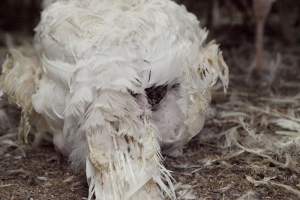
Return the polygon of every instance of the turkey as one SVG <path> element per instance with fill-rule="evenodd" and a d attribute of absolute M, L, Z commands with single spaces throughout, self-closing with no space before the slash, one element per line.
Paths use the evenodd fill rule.
<path fill-rule="evenodd" d="M 33 48 L 18 49 L 10 48 L 10 54 L 3 65 L 1 80 L 2 88 L 12 101 L 22 108 L 20 132 L 25 141 L 30 130 L 40 135 L 51 133 L 55 147 L 69 158 L 74 168 L 85 170 L 89 186 L 89 199 L 104 200 L 141 200 L 176 199 L 170 172 L 163 166 L 161 148 L 169 154 L 177 154 L 186 143 L 202 129 L 211 97 L 211 91 L 219 79 L 226 90 L 228 83 L 228 70 L 218 46 L 213 42 L 206 42 L 207 31 L 200 28 L 198 20 L 183 7 L 169 0 L 59 0 L 45 7 L 39 25 L 35 28 L 36 33 Z"/>

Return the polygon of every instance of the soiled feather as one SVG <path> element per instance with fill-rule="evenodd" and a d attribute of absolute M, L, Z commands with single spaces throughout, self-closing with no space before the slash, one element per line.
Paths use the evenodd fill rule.
<path fill-rule="evenodd" d="M 7 60 L 2 82 L 7 86 L 7 94 L 27 112 L 28 107 L 33 108 L 36 117 L 31 118 L 31 124 L 38 123 L 38 117 L 47 123 L 42 130 L 52 133 L 58 149 L 69 155 L 75 168 L 86 167 L 86 173 L 89 183 L 89 199 L 104 200 L 115 200 L 164 199 L 169 198 L 176 199 L 171 176 L 162 164 L 160 145 L 166 146 L 173 151 L 179 149 L 202 129 L 206 113 L 211 98 L 210 91 L 219 78 L 227 89 L 228 82 L 228 70 L 217 45 L 213 43 L 205 44 L 207 31 L 200 28 L 198 20 L 184 8 L 168 0 L 59 0 L 46 8 L 42 14 L 41 22 L 36 29 L 35 46 L 35 55 L 25 57 L 21 54 Z M 154 87 L 161 96 L 154 101 L 150 92 Z M 25 114 L 24 123 L 29 121 Z M 21 87 L 19 81 L 24 83 Z"/>

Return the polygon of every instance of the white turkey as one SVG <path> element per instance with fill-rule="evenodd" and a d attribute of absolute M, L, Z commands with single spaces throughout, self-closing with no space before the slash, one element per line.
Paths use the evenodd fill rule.
<path fill-rule="evenodd" d="M 25 138 L 31 128 L 39 134 L 52 133 L 55 147 L 69 157 L 74 167 L 85 169 L 89 185 L 89 199 L 104 200 L 153 200 L 170 198 L 176 199 L 171 176 L 168 170 L 163 167 L 160 147 L 165 148 L 167 153 L 174 154 L 182 149 L 185 144 L 202 129 L 206 111 L 209 105 L 212 88 L 218 80 L 222 80 L 225 90 L 228 84 L 228 70 L 218 46 L 214 42 L 206 43 L 207 32 L 199 27 L 199 21 L 183 7 L 169 0 L 61 0 L 50 5 L 43 11 L 40 23 L 36 29 L 34 48 L 30 50 L 23 50 L 10 49 L 10 54 L 3 66 L 2 87 L 11 99 L 22 108 L 21 133 Z"/>

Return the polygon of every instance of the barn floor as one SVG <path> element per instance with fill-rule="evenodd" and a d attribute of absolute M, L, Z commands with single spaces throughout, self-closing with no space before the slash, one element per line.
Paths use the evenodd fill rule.
<path fill-rule="evenodd" d="M 165 165 L 173 172 L 173 176 L 177 181 L 176 188 L 179 199 L 214 200 L 232 200 L 239 199 L 258 200 L 262 199 L 283 200 L 293 200 L 300 199 L 300 177 L 297 151 L 285 159 L 281 152 L 274 152 L 271 143 L 276 146 L 275 133 L 282 131 L 284 127 L 273 124 L 274 120 L 281 119 L 292 120 L 299 125 L 300 97 L 299 93 L 300 75 L 300 47 L 286 46 L 284 42 L 279 41 L 275 45 L 271 42 L 275 38 L 267 38 L 268 49 L 270 53 L 268 61 L 275 70 L 267 77 L 272 86 L 255 86 L 258 81 L 246 78 L 251 65 L 253 44 L 248 43 L 254 38 L 228 38 L 218 37 L 220 42 L 223 46 L 224 55 L 231 70 L 231 79 L 230 88 L 226 96 L 219 90 L 215 92 L 211 113 L 203 131 L 186 146 L 183 156 L 175 158 L 165 158 Z M 63 159 L 57 154 L 52 146 L 31 147 L 18 144 L 16 137 L 17 130 L 15 126 L 9 126 L 0 131 L 0 200 L 65 200 L 72 199 L 77 200 L 86 199 L 88 190 L 85 178 L 83 173 L 75 173 L 69 168 L 67 160 Z M 8 110 L 14 121 L 17 115 L 15 110 L 2 103 L 2 109 Z M 244 45 L 236 44 L 237 40 Z M 276 57 L 277 52 L 282 55 Z"/>

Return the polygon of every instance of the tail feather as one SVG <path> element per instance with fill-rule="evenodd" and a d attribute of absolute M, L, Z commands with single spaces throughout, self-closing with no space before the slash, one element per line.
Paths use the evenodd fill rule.
<path fill-rule="evenodd" d="M 145 199 L 153 199 L 158 200 L 163 199 L 164 194 L 161 193 L 160 188 L 168 195 L 172 197 L 172 191 L 169 190 L 169 185 L 167 186 L 162 179 L 166 180 L 171 186 L 172 184 L 169 173 L 161 164 L 158 145 L 156 140 L 157 136 L 150 129 L 138 138 L 130 137 L 129 136 L 126 142 L 126 136 L 111 136 L 112 149 L 103 149 L 103 145 L 99 146 L 95 141 L 103 141 L 102 134 L 109 133 L 110 128 L 104 128 L 103 133 L 88 133 L 89 155 L 89 159 L 94 167 L 94 175 L 92 183 L 89 187 L 94 188 L 95 195 L 97 200 L 103 199 L 114 200 L 137 200 L 142 198 Z M 151 191 L 150 193 L 146 191 Z"/>
<path fill-rule="evenodd" d="M 113 91 L 107 90 L 102 92 L 92 105 L 89 105 L 85 118 L 81 120 L 82 124 L 78 131 L 86 136 L 86 143 L 88 150 L 86 157 L 86 174 L 89 184 L 89 199 L 104 200 L 162 200 L 167 196 L 175 200 L 172 180 L 169 171 L 165 169 L 161 162 L 160 148 L 158 142 L 155 127 L 151 125 L 146 116 L 134 99 L 130 94 L 117 91 Z"/>

